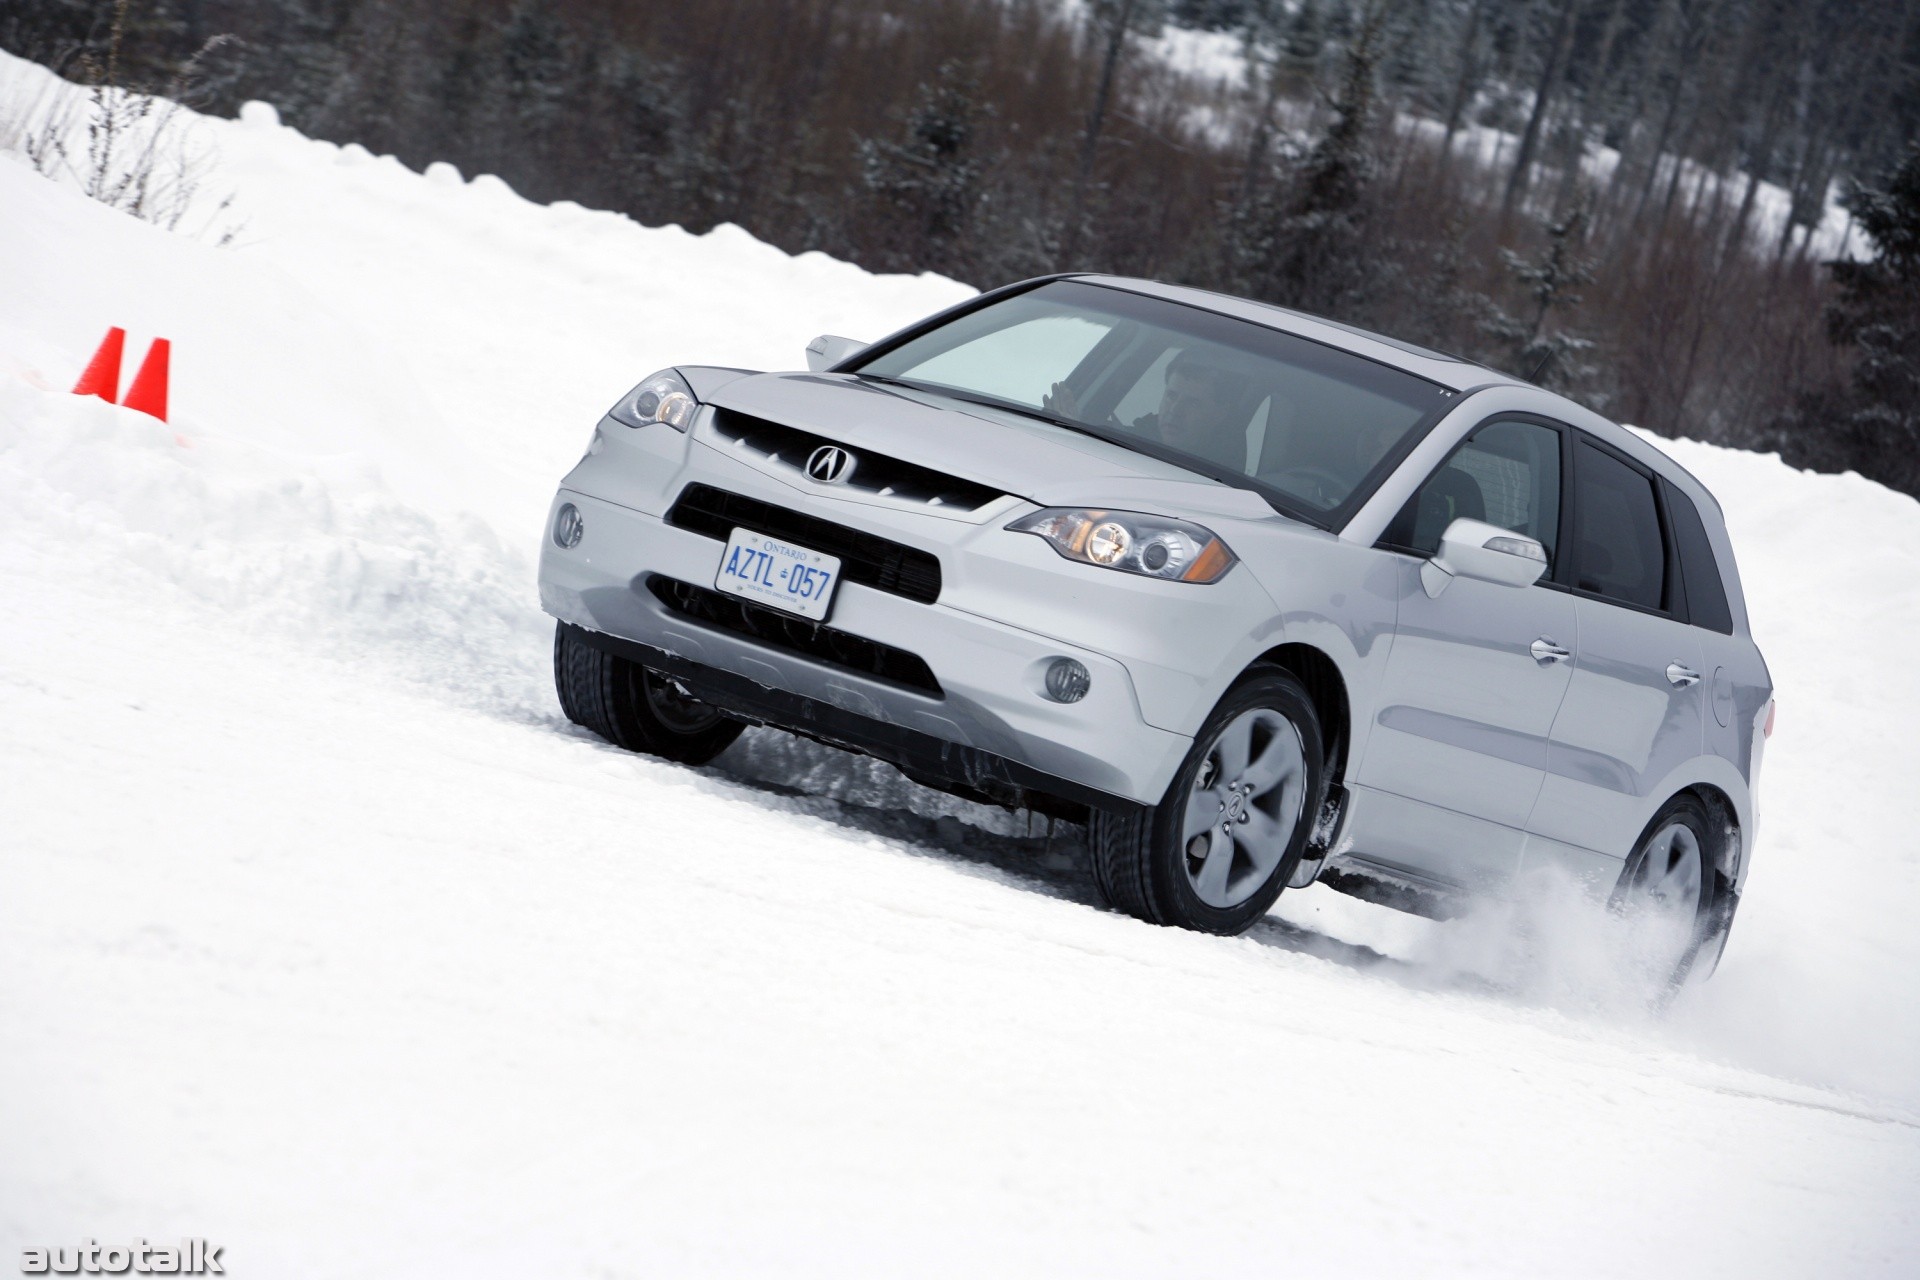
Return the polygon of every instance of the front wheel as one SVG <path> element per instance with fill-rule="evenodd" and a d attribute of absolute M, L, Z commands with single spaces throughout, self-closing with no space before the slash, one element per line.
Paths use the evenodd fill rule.
<path fill-rule="evenodd" d="M 745 726 L 680 690 L 670 679 L 584 642 L 563 626 L 556 627 L 554 655 L 555 688 L 567 718 L 618 746 L 693 765 L 706 764 L 733 743 Z"/>
<path fill-rule="evenodd" d="M 1108 904 L 1150 922 L 1221 934 L 1241 933 L 1268 910 L 1292 874 L 1304 850 L 1323 788 L 1323 738 L 1314 705 L 1298 681 L 1282 671 L 1261 671 L 1236 683 L 1207 719 L 1163 800 L 1150 812 L 1124 816 L 1095 812 L 1088 831 L 1096 886 Z"/>

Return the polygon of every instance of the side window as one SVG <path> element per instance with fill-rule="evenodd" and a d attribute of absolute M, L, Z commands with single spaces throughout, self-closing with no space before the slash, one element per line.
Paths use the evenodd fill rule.
<path fill-rule="evenodd" d="M 1656 611 L 1666 607 L 1666 552 L 1652 480 L 1631 466 L 1583 440 L 1576 449 L 1574 517 L 1574 585 L 1579 591 Z"/>
<path fill-rule="evenodd" d="M 1535 539 L 1547 550 L 1550 575 L 1555 556 L 1560 514 L 1561 432 L 1535 423 L 1509 420 L 1489 423 L 1478 428 L 1421 487 L 1397 521 L 1392 540 L 1426 554 L 1436 552 L 1446 527 L 1456 518 L 1478 519 Z"/>
<path fill-rule="evenodd" d="M 1733 633 L 1732 616 L 1720 570 L 1702 520 L 1693 502 L 1670 484 L 1663 484 L 1664 495 L 1679 553 L 1690 621 L 1697 625 L 1725 634 Z"/>

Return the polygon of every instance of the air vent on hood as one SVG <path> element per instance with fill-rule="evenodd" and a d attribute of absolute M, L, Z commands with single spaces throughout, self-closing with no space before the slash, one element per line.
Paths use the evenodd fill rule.
<path fill-rule="evenodd" d="M 853 456 L 851 472 L 832 486 L 876 496 L 963 512 L 974 512 L 1003 496 L 998 490 L 857 446 L 718 406 L 713 416 L 714 433 L 734 447 L 748 450 L 805 479 L 808 464 L 815 451 L 825 446 L 837 446 Z"/>

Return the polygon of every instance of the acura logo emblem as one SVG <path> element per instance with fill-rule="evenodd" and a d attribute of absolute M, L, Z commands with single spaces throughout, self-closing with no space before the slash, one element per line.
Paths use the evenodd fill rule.
<path fill-rule="evenodd" d="M 815 482 L 825 484 L 841 484 L 849 480 L 857 464 L 854 456 L 845 449 L 831 445 L 824 445 L 817 448 L 809 455 L 805 468 L 806 475 Z"/>

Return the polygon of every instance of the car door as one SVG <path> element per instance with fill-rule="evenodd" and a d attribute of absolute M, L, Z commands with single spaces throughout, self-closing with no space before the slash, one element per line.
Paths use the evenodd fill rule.
<path fill-rule="evenodd" d="M 1687 624 L 1676 540 L 1656 476 L 1646 467 L 1583 433 L 1574 433 L 1570 563 L 1578 637 L 1571 681 L 1551 735 L 1546 776 L 1529 827 L 1528 862 L 1558 858 L 1601 874 L 1627 855 L 1662 796 L 1654 794 L 1671 772 L 1702 751 L 1704 702 L 1711 684 L 1704 680 L 1701 632 Z"/>
<path fill-rule="evenodd" d="M 1480 424 L 1425 482 L 1389 528 L 1380 545 L 1402 557 L 1397 623 L 1365 752 L 1351 783 L 1358 788 L 1350 834 L 1354 854 L 1446 882 L 1471 885 L 1510 875 L 1517 867 L 1526 824 L 1544 778 L 1550 731 L 1568 685 L 1576 634 L 1574 600 L 1557 578 L 1565 429 L 1542 420 L 1503 416 Z M 1447 525 L 1460 516 L 1483 520 L 1537 539 L 1547 550 L 1550 568 L 1540 582 L 1524 588 L 1455 576 L 1435 598 L 1421 585 L 1421 561 L 1433 554 Z"/>

